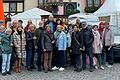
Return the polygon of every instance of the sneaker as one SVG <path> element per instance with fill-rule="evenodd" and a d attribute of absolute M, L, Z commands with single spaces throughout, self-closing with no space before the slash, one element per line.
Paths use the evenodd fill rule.
<path fill-rule="evenodd" d="M 52 70 L 58 70 L 59 68 L 55 66 L 55 67 L 52 68 Z"/>
<path fill-rule="evenodd" d="M 104 67 L 102 66 L 100 66 L 100 69 L 104 70 Z"/>
<path fill-rule="evenodd" d="M 59 70 L 60 71 L 64 71 L 65 69 L 61 67 Z"/>
<path fill-rule="evenodd" d="M 96 67 L 95 65 L 95 69 L 98 69 L 97 65 Z"/>
<path fill-rule="evenodd" d="M 106 66 L 109 68 L 110 68 L 114 67 L 111 65 Z"/>

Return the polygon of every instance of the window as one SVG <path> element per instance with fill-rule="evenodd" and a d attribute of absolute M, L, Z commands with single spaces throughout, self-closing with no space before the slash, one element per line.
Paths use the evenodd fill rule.
<path fill-rule="evenodd" d="M 97 7 L 101 5 L 101 0 L 86 0 L 87 4 L 88 7 L 92 6 L 96 6 Z"/>
<path fill-rule="evenodd" d="M 17 10 L 18 12 L 22 12 L 23 10 L 23 4 L 21 3 L 17 3 Z"/>
<path fill-rule="evenodd" d="M 43 0 L 42 3 L 47 3 L 49 1 L 47 0 Z"/>
<path fill-rule="evenodd" d="M 4 8 L 4 12 L 10 11 L 9 10 L 9 3 L 3 3 Z"/>
<path fill-rule="evenodd" d="M 92 6 L 93 2 L 93 0 L 87 0 L 87 6 Z"/>
<path fill-rule="evenodd" d="M 94 5 L 97 7 L 101 5 L 101 1 L 99 0 L 94 0 Z"/>
<path fill-rule="evenodd" d="M 15 3 L 10 3 L 10 12 L 16 12 L 17 10 L 17 4 Z"/>
<path fill-rule="evenodd" d="M 20 13 L 24 11 L 24 0 L 3 0 L 4 12 L 5 13 L 11 14 L 14 13 L 12 14 Z"/>

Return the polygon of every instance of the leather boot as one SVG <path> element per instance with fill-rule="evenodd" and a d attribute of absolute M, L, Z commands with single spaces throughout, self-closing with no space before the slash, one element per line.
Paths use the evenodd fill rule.
<path fill-rule="evenodd" d="M 15 65 L 15 69 L 16 73 L 19 73 L 18 66 L 18 60 L 16 60 Z"/>

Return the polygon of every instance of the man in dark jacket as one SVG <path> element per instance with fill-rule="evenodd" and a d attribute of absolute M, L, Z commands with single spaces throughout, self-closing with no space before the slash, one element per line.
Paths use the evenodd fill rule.
<path fill-rule="evenodd" d="M 93 57 L 92 48 L 92 44 L 94 40 L 94 36 L 92 32 L 92 29 L 88 28 L 87 23 L 86 22 L 82 22 L 82 28 L 81 32 L 83 37 L 83 46 L 84 52 L 82 56 L 83 64 L 84 65 L 82 66 L 84 71 L 86 68 L 86 56 L 87 54 L 90 60 L 90 70 L 89 68 L 90 72 L 93 72 Z"/>
<path fill-rule="evenodd" d="M 39 23 L 39 28 L 37 29 L 36 30 L 34 34 L 34 41 L 35 49 L 37 53 L 37 61 L 38 71 L 41 71 L 41 56 L 43 52 L 41 46 L 41 34 L 44 30 L 44 23 L 45 22 L 41 21 Z"/>

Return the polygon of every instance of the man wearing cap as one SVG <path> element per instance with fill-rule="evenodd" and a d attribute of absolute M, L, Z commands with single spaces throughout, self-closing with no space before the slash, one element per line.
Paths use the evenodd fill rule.
<path fill-rule="evenodd" d="M 88 28 L 88 26 L 86 22 L 82 22 L 82 27 L 81 34 L 83 37 L 82 41 L 83 39 L 83 53 L 82 57 L 83 63 L 82 67 L 84 71 L 86 68 L 86 55 L 88 55 L 90 62 L 90 67 L 89 71 L 92 72 L 93 72 L 93 57 L 92 48 L 92 44 L 94 40 L 94 36 L 92 32 L 92 29 Z"/>

